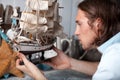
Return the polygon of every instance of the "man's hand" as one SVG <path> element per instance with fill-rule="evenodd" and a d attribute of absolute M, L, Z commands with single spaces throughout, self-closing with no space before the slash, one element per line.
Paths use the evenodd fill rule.
<path fill-rule="evenodd" d="M 55 69 L 65 69 L 70 68 L 71 64 L 70 66 L 70 58 L 60 50 L 55 47 L 53 47 L 53 49 L 56 53 L 57 51 L 57 56 L 53 58 L 52 57 L 49 61 L 45 62 L 45 63 L 49 65 Z"/>
<path fill-rule="evenodd" d="M 36 80 L 46 80 L 46 79 L 41 71 L 32 63 L 28 60 L 27 59 L 24 55 L 25 54 L 19 53 L 18 55 L 19 59 L 17 59 L 16 63 L 16 67 L 20 70 L 24 72 L 29 75 Z M 21 62 L 25 63 L 22 65 L 20 65 Z"/>

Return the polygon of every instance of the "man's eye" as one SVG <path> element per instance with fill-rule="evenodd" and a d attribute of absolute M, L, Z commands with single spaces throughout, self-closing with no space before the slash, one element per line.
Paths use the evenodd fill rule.
<path fill-rule="evenodd" d="M 81 22 L 76 21 L 76 24 L 79 26 L 81 26 Z"/>
<path fill-rule="evenodd" d="M 81 26 L 80 22 L 79 24 L 78 22 L 77 25 Z"/>

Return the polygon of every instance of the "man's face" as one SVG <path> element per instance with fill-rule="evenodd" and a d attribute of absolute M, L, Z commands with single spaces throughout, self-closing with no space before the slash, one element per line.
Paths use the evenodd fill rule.
<path fill-rule="evenodd" d="M 85 12 L 79 9 L 76 17 L 76 29 L 75 33 L 77 36 L 79 40 L 82 45 L 83 49 L 87 49 L 91 47 L 92 44 L 93 46 L 93 43 L 95 40 L 97 36 L 95 32 L 95 29 L 91 28 L 94 26 L 91 27 L 88 23 L 88 19 L 85 15 Z"/>

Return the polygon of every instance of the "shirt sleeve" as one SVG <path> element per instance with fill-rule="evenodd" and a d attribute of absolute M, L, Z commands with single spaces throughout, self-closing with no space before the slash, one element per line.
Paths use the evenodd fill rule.
<path fill-rule="evenodd" d="M 93 74 L 92 80 L 120 80 L 120 71 L 119 73 L 120 65 L 120 44 L 115 44 L 111 46 L 107 49 L 106 49 L 105 53 L 103 53 L 102 57 L 97 70 L 94 75 Z"/>

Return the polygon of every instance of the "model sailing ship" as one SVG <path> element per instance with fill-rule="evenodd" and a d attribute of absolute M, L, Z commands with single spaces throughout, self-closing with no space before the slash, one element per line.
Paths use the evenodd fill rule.
<path fill-rule="evenodd" d="M 58 12 L 59 6 L 57 0 L 26 0 L 26 6 L 24 10 L 23 12 L 22 10 L 21 16 L 19 20 L 19 25 L 15 26 L 13 24 L 10 30 L 8 30 L 7 35 L 14 44 L 13 45 L 13 49 L 14 49 L 21 52 L 29 54 L 38 52 L 50 49 L 53 45 L 56 40 L 56 37 L 60 35 L 62 32 L 62 28 L 60 24 L 59 25 L 61 17 L 59 15 L 59 10 Z"/>

